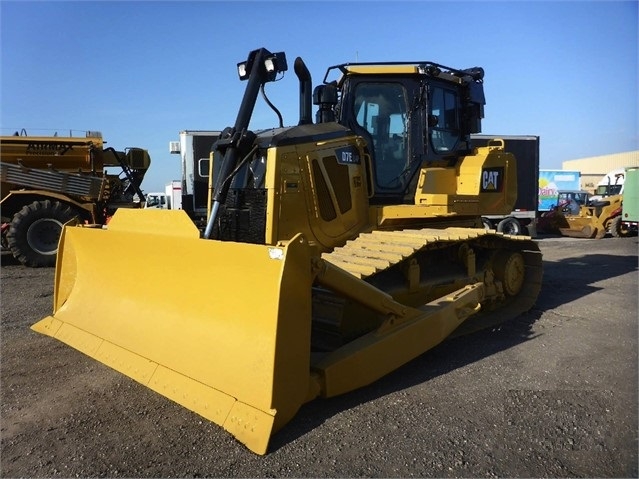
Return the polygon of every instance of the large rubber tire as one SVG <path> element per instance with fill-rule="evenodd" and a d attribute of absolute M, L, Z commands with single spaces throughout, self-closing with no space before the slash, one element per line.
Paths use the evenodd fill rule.
<path fill-rule="evenodd" d="M 497 227 L 497 231 L 505 234 L 514 235 L 519 235 L 522 231 L 522 227 L 518 220 L 512 217 L 508 217 L 503 220 L 499 223 Z"/>
<path fill-rule="evenodd" d="M 624 236 L 622 230 L 622 226 L 621 222 L 622 218 L 620 214 L 619 216 L 613 217 L 609 224 L 609 230 L 610 234 L 614 237 L 620 237 Z"/>
<path fill-rule="evenodd" d="M 493 230 L 495 229 L 492 223 L 489 219 L 485 218 L 482 217 L 481 220 L 482 220 L 482 224 L 485 230 Z"/>
<path fill-rule="evenodd" d="M 610 225 L 608 228 L 609 233 L 616 238 L 625 238 L 631 235 L 632 233 L 628 228 L 624 226 L 621 215 L 619 215 L 610 220 Z"/>
<path fill-rule="evenodd" d="M 34 267 L 49 267 L 55 265 L 58 244 L 63 225 L 78 215 L 72 208 L 57 201 L 44 200 L 34 202 L 25 206 L 13 217 L 7 237 L 7 243 L 14 257 L 25 266 Z"/>

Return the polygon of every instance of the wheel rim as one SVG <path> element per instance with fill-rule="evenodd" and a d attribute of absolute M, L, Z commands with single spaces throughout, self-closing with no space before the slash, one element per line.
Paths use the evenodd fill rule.
<path fill-rule="evenodd" d="M 48 218 L 44 218 L 34 221 L 29 227 L 27 233 L 27 242 L 32 249 L 39 254 L 46 255 L 52 255 L 56 253 L 61 232 L 63 227 L 62 223 L 54 219 Z"/>
<path fill-rule="evenodd" d="M 505 227 L 504 229 L 504 233 L 514 235 L 518 235 L 519 231 L 516 225 L 512 222 L 508 222 Z"/>

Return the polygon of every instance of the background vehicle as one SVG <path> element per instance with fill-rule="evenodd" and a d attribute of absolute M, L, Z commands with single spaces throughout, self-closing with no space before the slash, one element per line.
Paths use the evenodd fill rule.
<path fill-rule="evenodd" d="M 105 225 L 118 207 L 137 208 L 144 198 L 140 185 L 151 162 L 147 151 L 139 148 L 129 148 L 124 151 L 117 151 L 112 148 L 106 148 L 100 132 L 86 132 L 86 137 L 29 136 L 23 131 L 14 135 L 0 137 L 0 168 L 2 196 L 0 203 L 2 210 L 2 245 L 11 250 L 14 257 L 26 266 L 51 266 L 55 264 L 58 241 L 63 224 L 75 218 L 82 222 Z"/>
<path fill-rule="evenodd" d="M 536 228 L 538 200 L 539 154 L 539 136 L 526 135 L 522 136 L 508 135 L 493 136 L 476 134 L 471 136 L 472 146 L 486 146 L 495 138 L 503 139 L 505 143 L 505 150 L 512 153 L 517 159 L 517 198 L 513 211 L 506 215 L 482 215 L 482 220 L 487 228 L 510 234 L 527 234 L 533 237 L 537 235 Z"/>
<path fill-rule="evenodd" d="M 610 233 L 614 236 L 626 236 L 637 235 L 639 222 L 639 168 L 635 167 L 627 167 L 624 172 L 624 182 L 621 190 L 623 201 L 621 214 L 612 220 L 609 229 Z"/>
<path fill-rule="evenodd" d="M 542 213 L 538 221 L 538 226 L 541 231 L 549 233 L 560 233 L 560 228 L 570 228 L 565 216 L 578 216 L 581 210 L 581 207 L 589 205 L 591 195 L 588 191 L 582 190 L 570 190 L 566 191 L 559 191 L 556 201 L 549 211 Z"/>
<path fill-rule="evenodd" d="M 178 180 L 172 180 L 171 182 L 166 184 L 164 192 L 153 192 L 147 193 L 146 197 L 145 208 L 168 209 L 182 209 L 182 182 Z"/>
<path fill-rule="evenodd" d="M 214 144 L 213 201 L 203 237 L 185 211 L 144 209 L 137 211 L 118 210 L 107 229 L 65 227 L 61 243 L 64 253 L 57 265 L 54 314 L 33 325 L 33 329 L 61 340 L 220 425 L 255 452 L 265 454 L 271 434 L 286 424 L 306 401 L 348 392 L 374 381 L 443 341 L 446 337 L 501 322 L 525 312 L 534 304 L 541 286 L 542 260 L 537 244 L 528 238 L 505 235 L 483 229 L 481 214 L 509 214 L 516 199 L 516 158 L 505 150 L 503 141 L 481 148 L 472 148 L 469 134 L 480 132 L 484 101 L 482 68 L 455 69 L 431 62 L 360 63 L 329 66 L 323 82 L 312 91 L 311 75 L 299 56 L 293 67 L 299 80 L 300 116 L 297 126 L 275 128 L 255 132 L 248 128 L 259 93 L 288 68 L 285 54 L 259 49 L 238 65 L 239 77 L 248 82 L 234 126 L 225 129 Z M 175 288 L 159 288 L 137 278 L 165 276 L 169 269 Z M 87 253 L 108 244 L 123 253 L 109 258 Z M 319 108 L 313 123 L 311 110 L 312 99 Z"/>
<path fill-rule="evenodd" d="M 558 228 L 562 235 L 574 237 L 591 238 L 601 239 L 605 236 L 612 224 L 613 220 L 621 215 L 622 195 L 612 195 L 604 198 L 598 201 L 591 201 L 585 206 L 581 206 L 577 215 L 565 215 L 567 226 Z"/>
<path fill-rule="evenodd" d="M 539 184 L 538 199 L 539 203 L 538 210 L 539 214 L 549 211 L 557 204 L 557 198 L 560 191 L 571 191 L 580 190 L 580 177 L 581 175 L 579 171 L 543 169 L 539 171 Z"/>
<path fill-rule="evenodd" d="M 620 191 L 622 190 L 598 189 L 605 196 L 593 195 L 584 190 L 568 191 L 560 191 L 556 202 L 550 211 L 543 213 L 539 219 L 538 223 L 540 230 L 547 232 L 557 232 L 565 236 L 601 239 L 608 233 L 616 237 L 629 236 L 637 233 L 637 190 L 639 190 L 639 178 L 636 176 L 639 168 L 629 168 L 623 171 L 628 178 L 624 188 L 627 194 L 606 195 L 607 191 Z"/>
<path fill-rule="evenodd" d="M 601 239 L 609 232 L 615 236 L 620 236 L 620 226 L 622 207 L 622 195 L 609 196 L 599 200 L 592 201 L 591 195 L 586 191 L 560 191 L 556 205 L 551 211 L 544 213 L 540 219 L 539 224 L 540 228 L 547 232 L 558 232 L 564 236 Z"/>
<path fill-rule="evenodd" d="M 221 131 L 191 130 L 182 130 L 179 134 L 179 141 L 170 141 L 169 148 L 171 154 L 179 154 L 181 158 L 182 178 L 182 207 L 189 215 L 196 224 L 203 228 L 206 223 L 209 194 L 209 162 L 213 144 L 220 136 Z"/>
<path fill-rule="evenodd" d="M 598 182 L 595 193 L 591 199 L 593 201 L 597 201 L 608 196 L 623 194 L 626 170 L 625 168 L 619 168 L 609 172 Z"/>

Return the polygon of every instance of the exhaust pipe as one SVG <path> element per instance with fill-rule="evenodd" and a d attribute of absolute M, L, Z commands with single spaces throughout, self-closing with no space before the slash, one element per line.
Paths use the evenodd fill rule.
<path fill-rule="evenodd" d="M 312 79 L 309 71 L 301 57 L 296 57 L 294 64 L 294 70 L 300 82 L 300 116 L 299 125 L 310 124 L 312 123 L 312 112 L 311 108 L 312 96 Z"/>

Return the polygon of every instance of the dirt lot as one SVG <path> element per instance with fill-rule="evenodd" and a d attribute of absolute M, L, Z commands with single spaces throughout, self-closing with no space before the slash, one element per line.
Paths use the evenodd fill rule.
<path fill-rule="evenodd" d="M 535 309 L 496 330 L 489 330 L 448 341 L 371 386 L 332 400 L 317 400 L 304 406 L 293 421 L 272 438 L 268 456 L 256 456 L 217 426 L 55 340 L 32 332 L 29 326 L 50 312 L 53 292 L 51 269 L 24 269 L 3 255 L 1 273 L 1 477 L 234 477 L 339 477 L 484 477 L 489 476 L 532 477 L 637 477 L 638 390 L 637 375 L 638 238 L 591 240 L 543 238 L 539 241 L 544 257 L 544 285 Z"/>

